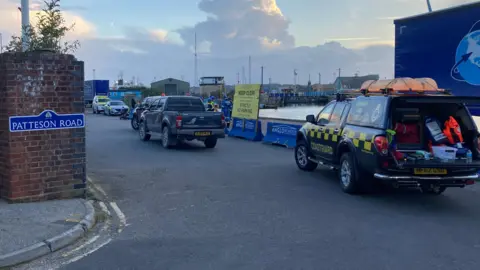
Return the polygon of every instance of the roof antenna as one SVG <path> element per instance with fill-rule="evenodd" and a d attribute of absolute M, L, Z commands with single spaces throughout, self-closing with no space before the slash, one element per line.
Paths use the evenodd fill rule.
<path fill-rule="evenodd" d="M 430 12 L 432 12 L 431 3 L 430 5 L 430 0 L 426 0 L 429 13 Z"/>

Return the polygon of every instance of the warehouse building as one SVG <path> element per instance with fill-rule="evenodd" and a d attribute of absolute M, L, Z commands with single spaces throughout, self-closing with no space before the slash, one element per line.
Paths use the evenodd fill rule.
<path fill-rule="evenodd" d="M 190 85 L 188 82 L 175 79 L 172 78 L 168 78 L 166 79 L 151 83 L 151 89 L 153 90 L 157 90 L 167 95 L 184 95 L 190 91 Z"/>

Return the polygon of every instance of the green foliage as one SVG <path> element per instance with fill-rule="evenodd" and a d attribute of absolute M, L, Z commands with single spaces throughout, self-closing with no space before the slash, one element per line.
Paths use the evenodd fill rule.
<path fill-rule="evenodd" d="M 37 15 L 38 21 L 35 26 L 30 25 L 24 29 L 29 37 L 29 41 L 27 44 L 27 51 L 32 51 L 46 49 L 52 50 L 58 53 L 73 53 L 81 46 L 78 40 L 71 42 L 62 41 L 66 34 L 74 29 L 74 24 L 67 26 L 60 9 L 60 0 L 44 0 L 45 7 Z M 9 43 L 6 47 L 6 50 L 12 52 L 18 52 L 22 51 L 22 38 L 14 35 Z"/>

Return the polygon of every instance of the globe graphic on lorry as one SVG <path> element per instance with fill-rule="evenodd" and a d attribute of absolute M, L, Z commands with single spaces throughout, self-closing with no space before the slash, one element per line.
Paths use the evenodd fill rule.
<path fill-rule="evenodd" d="M 462 81 L 467 83 L 471 85 L 480 85 L 480 29 L 475 30 L 475 26 L 480 23 L 480 21 L 473 25 L 471 29 L 467 35 L 461 40 L 457 48 L 455 58 L 455 64 L 451 70 L 451 74 L 452 78 L 458 81 Z"/>

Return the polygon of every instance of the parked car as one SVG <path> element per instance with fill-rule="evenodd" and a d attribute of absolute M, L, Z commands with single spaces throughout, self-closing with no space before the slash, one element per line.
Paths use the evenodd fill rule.
<path fill-rule="evenodd" d="M 139 135 L 141 140 L 146 141 L 150 139 L 152 133 L 158 133 L 162 135 L 162 144 L 165 149 L 175 145 L 182 140 L 190 141 L 195 140 L 203 141 L 207 148 L 215 148 L 218 138 L 225 138 L 225 133 L 224 129 L 226 125 L 223 113 L 219 112 L 206 112 L 205 108 L 200 98 L 189 96 L 169 96 L 167 97 L 157 97 L 151 103 L 143 112 L 140 117 L 139 128 Z"/>
<path fill-rule="evenodd" d="M 115 101 L 108 101 L 105 106 L 104 109 L 104 114 L 110 116 L 116 116 L 124 114 L 130 108 L 122 101 L 117 100 Z"/>
<path fill-rule="evenodd" d="M 395 94 L 366 94 L 353 99 L 340 95 L 321 110 L 317 116 L 307 115 L 306 122 L 298 132 L 295 153 L 295 160 L 299 169 L 306 171 L 315 170 L 319 164 L 327 165 L 338 170 L 339 182 L 343 191 L 347 193 L 356 193 L 370 190 L 373 185 L 381 183 L 396 187 L 411 187 L 418 188 L 427 194 L 440 194 L 450 187 L 462 187 L 475 183 L 480 169 L 480 142 L 477 127 L 465 104 L 480 104 L 480 98 L 452 96 L 442 92 L 436 93 L 414 93 L 411 89 L 404 92 L 395 92 Z M 439 119 L 438 123 L 443 123 L 453 118 L 458 122 L 463 143 L 454 143 L 444 142 L 432 147 L 433 136 L 429 135 L 429 119 L 433 116 Z M 455 153 L 449 159 L 439 156 L 431 157 L 431 151 L 435 146 Z M 437 129 L 439 136 L 444 133 L 445 129 Z"/>

